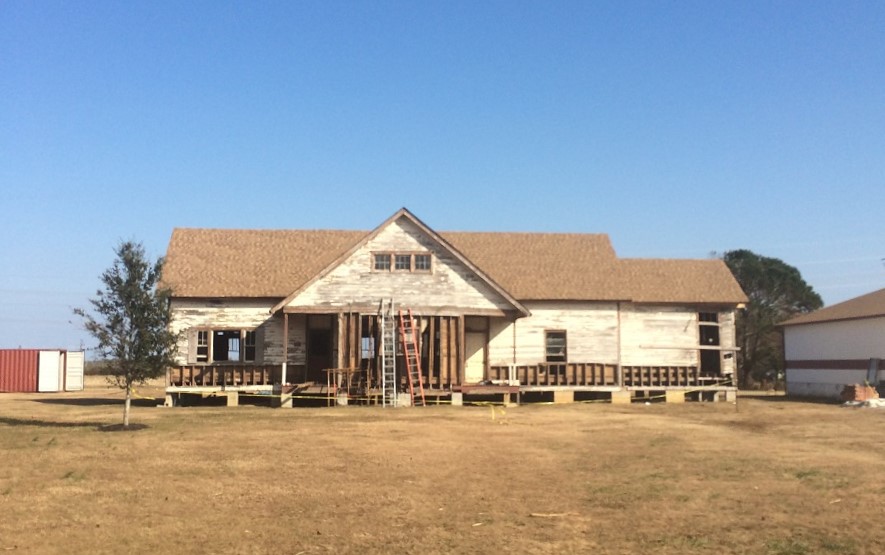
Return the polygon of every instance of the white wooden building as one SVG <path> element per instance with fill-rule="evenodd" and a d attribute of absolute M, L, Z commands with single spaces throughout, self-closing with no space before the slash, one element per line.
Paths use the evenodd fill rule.
<path fill-rule="evenodd" d="M 747 299 L 722 260 L 618 259 L 605 234 L 437 232 L 403 208 L 372 231 L 175 229 L 171 238 L 164 269 L 164 284 L 173 290 L 173 330 L 181 333 L 179 368 L 169 370 L 168 392 L 195 392 L 218 387 L 228 392 L 294 388 L 307 393 L 330 385 L 330 376 L 347 376 L 347 388 L 355 396 L 371 399 L 381 380 L 379 311 L 389 302 L 414 314 L 423 385 L 429 395 L 488 393 L 498 387 L 514 393 L 563 392 L 583 394 L 676 389 L 734 391 L 735 308 Z M 402 356 L 397 357 L 399 387 L 406 387 Z"/>
<path fill-rule="evenodd" d="M 885 288 L 880 290 L 794 318 L 783 323 L 786 370 L 786 386 L 788 394 L 793 395 L 837 398 L 845 385 L 882 383 L 885 379 Z"/>

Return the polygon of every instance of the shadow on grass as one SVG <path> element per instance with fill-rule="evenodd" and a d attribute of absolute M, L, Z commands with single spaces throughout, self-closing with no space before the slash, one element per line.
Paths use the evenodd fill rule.
<path fill-rule="evenodd" d="M 124 399 L 106 398 L 57 398 L 55 399 L 34 399 L 35 402 L 53 405 L 82 406 L 115 406 L 124 404 Z M 131 406 L 136 407 L 153 407 L 163 402 L 154 398 L 148 399 L 131 399 Z"/>
<path fill-rule="evenodd" d="M 146 424 L 137 423 L 131 424 L 128 428 L 124 428 L 122 424 L 109 424 L 91 421 L 78 422 L 51 421 L 39 419 L 13 418 L 9 417 L 0 417 L 0 425 L 17 426 L 31 426 L 51 428 L 93 428 L 100 432 L 136 431 L 148 428 Z"/>
<path fill-rule="evenodd" d="M 0 417 L 0 424 L 12 426 L 34 426 L 43 427 L 66 428 L 91 427 L 97 428 L 105 425 L 104 423 L 94 422 L 68 422 L 50 421 L 38 419 L 17 418 L 5 417 Z"/>
<path fill-rule="evenodd" d="M 105 425 L 98 426 L 97 431 L 102 432 L 133 432 L 149 428 L 146 424 L 138 423 L 131 424 L 127 427 L 125 427 L 121 424 Z"/>

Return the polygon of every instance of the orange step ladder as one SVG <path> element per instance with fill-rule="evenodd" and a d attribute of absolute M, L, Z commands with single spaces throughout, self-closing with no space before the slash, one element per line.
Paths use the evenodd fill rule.
<path fill-rule="evenodd" d="M 418 351 L 418 333 L 414 326 L 414 319 L 410 308 L 406 313 L 401 309 L 399 310 L 400 326 L 400 331 L 409 384 L 410 394 L 413 406 L 419 406 L 419 398 L 421 407 L 426 405 L 422 376 L 420 357 Z"/>

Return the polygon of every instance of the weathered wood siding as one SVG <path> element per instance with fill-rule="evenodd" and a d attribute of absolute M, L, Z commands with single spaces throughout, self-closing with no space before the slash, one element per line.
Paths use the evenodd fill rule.
<path fill-rule="evenodd" d="M 720 330 L 720 347 L 727 348 L 733 349 L 736 345 L 736 329 L 735 310 L 722 310 L 718 312 L 719 316 Z M 722 350 L 721 367 L 722 374 L 735 374 L 737 352 Z"/>
<path fill-rule="evenodd" d="M 697 309 L 684 307 L 638 305 L 631 303 L 621 303 L 621 364 L 627 366 L 694 366 L 699 364 L 698 348 L 699 342 L 698 315 Z"/>
<path fill-rule="evenodd" d="M 617 363 L 618 351 L 617 327 L 618 320 L 616 303 L 576 302 L 542 302 L 535 301 L 524 303 L 531 313 L 530 317 L 522 318 L 511 324 L 498 319 L 492 319 L 489 350 L 490 365 L 523 364 L 535 364 L 546 361 L 545 344 L 545 330 L 565 330 L 567 334 L 567 353 L 569 361 L 586 362 Z M 514 325 L 515 329 L 515 362 L 514 357 Z"/>
<path fill-rule="evenodd" d="M 423 315 L 440 314 L 483 313 L 483 311 L 513 310 L 512 306 L 479 277 L 407 219 L 403 218 L 395 221 L 329 273 L 311 285 L 289 303 L 289 307 L 303 307 L 310 311 L 325 310 L 332 312 L 377 306 L 380 299 L 393 298 L 398 306 L 420 308 Z M 408 253 L 421 253 L 428 252 L 432 255 L 431 272 L 415 271 L 374 271 L 373 266 L 373 252 Z"/>
<path fill-rule="evenodd" d="M 283 323 L 281 314 L 271 318 L 269 312 L 274 303 L 270 301 L 173 299 L 172 304 L 172 318 L 170 329 L 175 333 L 180 333 L 177 362 L 182 365 L 187 364 L 189 329 L 219 329 L 262 330 L 263 344 L 258 346 L 262 351 L 264 362 L 268 364 L 279 364 L 283 362 Z M 305 350 L 306 340 L 305 315 L 290 315 L 289 320 L 289 340 L 288 363 L 301 365 L 306 363 Z"/>

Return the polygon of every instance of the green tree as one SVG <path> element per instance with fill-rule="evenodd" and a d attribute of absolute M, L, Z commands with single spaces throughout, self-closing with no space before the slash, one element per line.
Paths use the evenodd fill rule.
<path fill-rule="evenodd" d="M 90 302 L 92 306 L 90 313 L 78 307 L 73 313 L 83 318 L 85 328 L 98 342 L 97 351 L 106 361 L 110 382 L 125 391 L 123 426 L 128 428 L 133 386 L 162 375 L 167 367 L 174 364 L 177 336 L 169 331 L 170 309 L 170 291 L 159 286 L 163 260 L 149 261 L 141 244 L 129 241 L 120 243 L 115 250 L 116 258 L 112 266 L 100 276 L 104 286 Z"/>
<path fill-rule="evenodd" d="M 763 381 L 770 373 L 780 374 L 784 369 L 782 335 L 776 326 L 790 317 L 818 309 L 824 305 L 822 299 L 802 277 L 799 270 L 779 259 L 761 256 L 751 251 L 741 249 L 726 252 L 722 257 L 749 299 L 745 310 L 738 312 L 736 327 L 737 342 L 740 349 L 737 356 L 741 388 L 748 388 L 755 382 Z"/>

